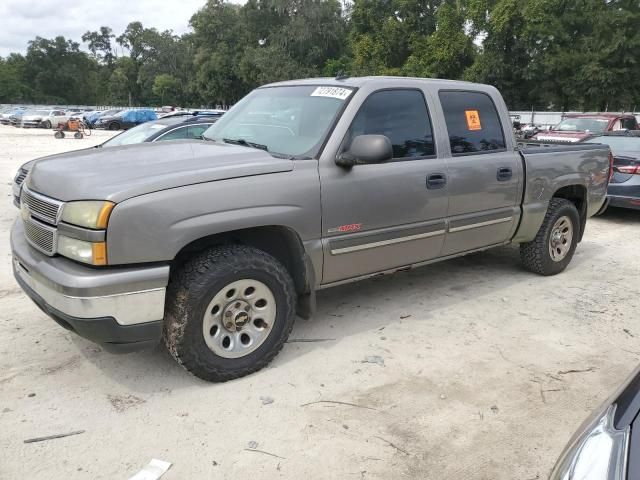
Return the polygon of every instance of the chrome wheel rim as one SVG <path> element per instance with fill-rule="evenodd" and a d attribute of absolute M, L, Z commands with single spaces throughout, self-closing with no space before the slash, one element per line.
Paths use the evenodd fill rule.
<path fill-rule="evenodd" d="M 238 358 L 248 355 L 262 345 L 272 331 L 276 316 L 276 305 L 275 298 L 269 287 L 260 281 L 251 279 L 242 279 L 229 284 L 216 293 L 205 312 L 203 320 L 203 337 L 210 350 L 217 355 L 224 358 Z"/>
<path fill-rule="evenodd" d="M 573 226 L 571 220 L 566 216 L 561 216 L 555 223 L 551 230 L 551 234 L 549 240 L 549 251 L 551 258 L 554 262 L 560 262 L 566 257 L 571 247 L 573 239 Z"/>

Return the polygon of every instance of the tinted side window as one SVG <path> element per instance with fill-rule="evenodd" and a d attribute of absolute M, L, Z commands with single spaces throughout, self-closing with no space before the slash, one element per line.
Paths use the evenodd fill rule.
<path fill-rule="evenodd" d="M 636 130 L 637 128 L 637 123 L 635 119 L 629 118 L 626 118 L 622 119 L 622 128 L 625 129 L 632 130 Z"/>
<path fill-rule="evenodd" d="M 484 93 L 457 91 L 441 91 L 439 95 L 443 110 L 451 147 L 452 155 L 459 155 L 505 149 L 505 141 L 498 113 L 494 104 L 490 97 Z"/>
<path fill-rule="evenodd" d="M 171 131 L 171 132 L 167 133 L 156 139 L 158 141 L 174 140 L 179 139 L 183 139 L 188 138 L 188 130 L 186 126 L 185 127 L 181 127 Z"/>
<path fill-rule="evenodd" d="M 397 159 L 408 158 L 419 158 L 436 154 L 435 150 L 431 124 L 423 94 L 416 90 L 387 90 L 372 93 L 364 102 L 353 121 L 348 132 L 346 146 L 350 143 L 351 139 L 358 135 L 371 134 L 385 135 L 390 139 L 393 146 L 393 157 Z"/>
<path fill-rule="evenodd" d="M 212 125 L 210 124 L 201 124 L 197 125 L 193 125 L 188 127 L 188 131 L 187 138 L 200 138 L 204 132 L 205 131 Z"/>

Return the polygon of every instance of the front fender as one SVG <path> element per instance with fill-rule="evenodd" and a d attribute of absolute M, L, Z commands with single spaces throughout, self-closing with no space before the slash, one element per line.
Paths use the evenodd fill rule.
<path fill-rule="evenodd" d="M 109 265 L 172 261 L 182 248 L 196 240 L 215 234 L 255 227 L 274 225 L 284 226 L 296 232 L 304 244 L 319 238 L 321 230 L 320 191 L 316 162 L 301 161 L 302 165 L 289 172 L 245 177 L 204 183 L 163 190 L 132 198 L 116 205 L 111 215 L 107 231 L 107 253 Z"/>

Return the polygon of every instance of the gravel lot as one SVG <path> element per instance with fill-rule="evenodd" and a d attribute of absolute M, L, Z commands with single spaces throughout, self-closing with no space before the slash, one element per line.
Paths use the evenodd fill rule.
<path fill-rule="evenodd" d="M 10 182 L 20 164 L 38 156 L 99 144 L 111 134 L 103 131 L 85 140 L 55 140 L 51 132 L 0 126 L 0 170 L 1 182 L 0 237 L 0 479 L 126 479 L 155 457 L 174 463 L 163 479 L 229 478 L 390 479 L 545 479 L 562 447 L 587 414 L 606 398 L 637 364 L 640 357 L 640 327 L 637 314 L 640 303 L 640 214 L 617 210 L 588 222 L 587 232 L 567 272 L 547 279 L 524 272 L 519 265 L 517 247 L 502 248 L 399 274 L 320 292 L 318 314 L 310 321 L 299 320 L 288 344 L 270 367 L 254 375 L 225 384 L 207 384 L 188 375 L 162 349 L 115 356 L 55 325 L 22 293 L 11 275 L 8 233 L 18 211 L 11 205 Z M 24 444 L 24 439 L 84 429 L 84 434 L 44 442 Z"/>

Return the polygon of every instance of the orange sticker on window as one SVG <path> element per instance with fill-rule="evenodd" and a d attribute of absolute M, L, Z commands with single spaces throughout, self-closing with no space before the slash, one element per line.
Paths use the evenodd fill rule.
<path fill-rule="evenodd" d="M 482 129 L 480 119 L 479 112 L 476 110 L 465 110 L 467 125 L 469 130 L 474 131 Z"/>

